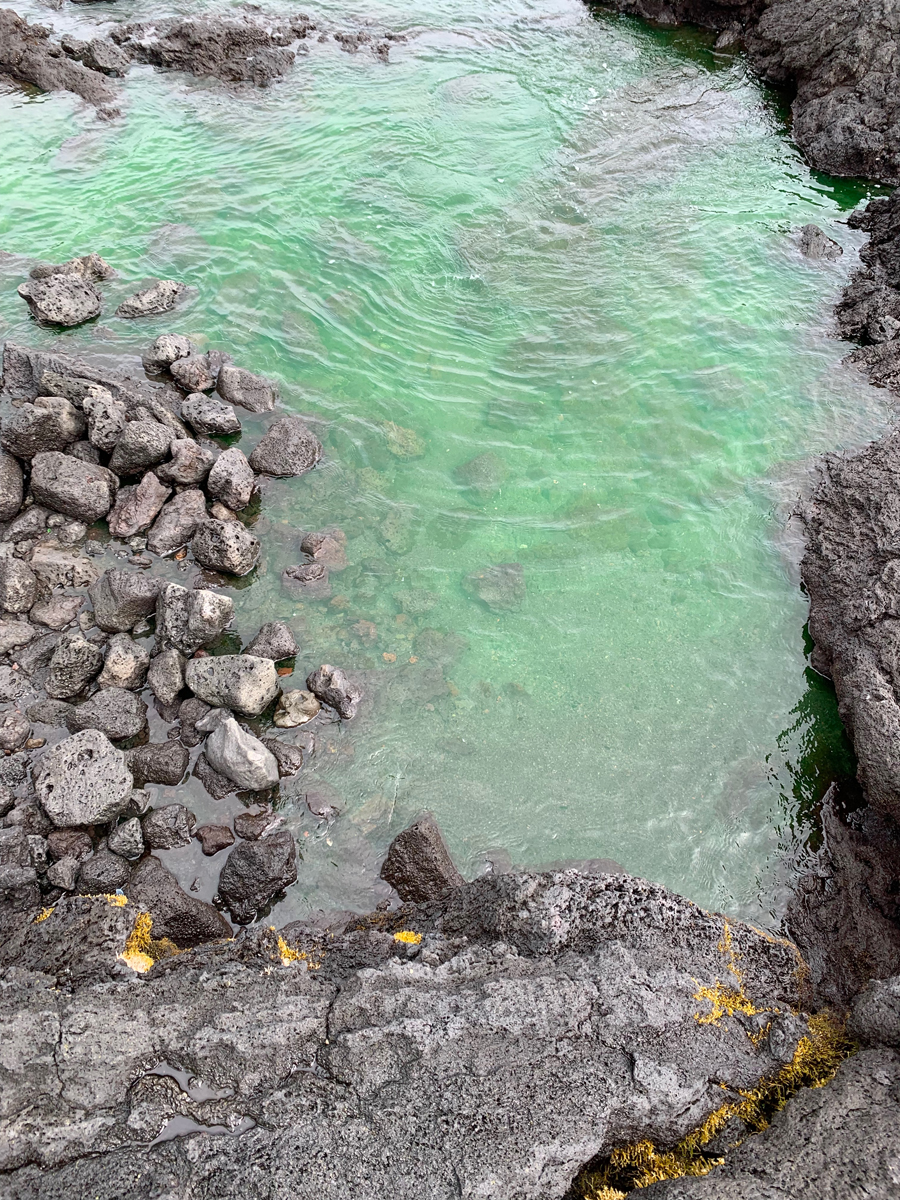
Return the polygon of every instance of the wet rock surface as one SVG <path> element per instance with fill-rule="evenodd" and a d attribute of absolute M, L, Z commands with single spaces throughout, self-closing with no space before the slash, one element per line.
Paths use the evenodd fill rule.
<path fill-rule="evenodd" d="M 117 115 L 117 93 L 102 73 L 66 57 L 50 40 L 50 30 L 41 25 L 30 24 L 9 9 L 0 9 L 0 71 L 48 92 L 60 90 L 72 92 L 98 108 L 101 113 L 108 116 Z"/>
<path fill-rule="evenodd" d="M 2 996 L 3 1013 L 15 1018 L 15 1036 L 7 1042 L 9 1103 L 5 1113 L 5 1185 L 15 1196 L 114 1195 L 139 1177 L 147 1195 L 171 1184 L 216 1195 L 421 1197 L 423 1171 L 437 1200 L 468 1194 L 504 1198 L 562 1196 L 585 1160 L 641 1136 L 670 1145 L 721 1104 L 722 1087 L 751 1088 L 793 1053 L 797 1037 L 774 1052 L 765 1039 L 754 1043 L 734 1017 L 701 1024 L 697 988 L 727 977 L 723 919 L 631 877 L 500 876 L 465 885 L 437 904 L 359 919 L 331 936 L 295 923 L 277 935 L 262 926 L 228 942 L 166 958 L 137 985 L 120 956 L 134 924 L 136 891 L 156 913 L 173 879 L 154 857 L 143 859 L 128 883 L 129 904 L 119 909 L 102 900 L 62 900 L 45 922 L 13 925 L 0 947 L 0 964 L 18 964 Z M 748 995 L 760 1009 L 803 1004 L 793 980 L 794 951 L 736 922 L 728 924 Z M 152 937 L 228 937 L 221 915 L 181 891 L 167 918 L 154 916 Z M 175 1112 L 209 1126 L 251 1117 L 257 1128 L 236 1138 L 194 1137 L 187 1155 L 176 1141 L 145 1149 Z M 176 1063 L 228 1099 L 198 1101 L 145 1071 L 158 1061 Z M 78 930 L 79 975 L 67 976 L 62 948 Z M 26 1114 L 35 1095 L 44 1096 L 39 1129 Z M 190 921 L 185 903 L 205 913 Z"/>
<path fill-rule="evenodd" d="M 18 286 L 18 293 L 28 304 L 34 317 L 40 322 L 70 327 L 79 325 L 98 316 L 101 312 L 102 298 L 99 292 L 89 280 L 73 275 L 51 275 L 44 279 L 30 280 Z"/>
<path fill-rule="evenodd" d="M 432 814 L 424 814 L 392 841 L 380 874 L 395 890 L 403 901 L 419 903 L 440 899 L 446 891 L 462 885 L 464 880 L 454 865 L 438 825 Z"/>
<path fill-rule="evenodd" d="M 243 841 L 232 850 L 222 870 L 219 881 L 219 896 L 230 912 L 233 920 L 239 924 L 249 924 L 267 907 L 273 898 L 297 879 L 296 846 L 292 835 L 287 832 L 269 834 L 253 841 Z"/>
<path fill-rule="evenodd" d="M 132 790 L 132 777 L 126 767 L 122 753 L 114 748 L 107 737 L 96 730 L 90 729 L 75 734 L 45 752 L 39 763 L 35 779 L 37 796 L 46 812 L 57 826 L 91 825 L 113 819 L 125 810 Z"/>

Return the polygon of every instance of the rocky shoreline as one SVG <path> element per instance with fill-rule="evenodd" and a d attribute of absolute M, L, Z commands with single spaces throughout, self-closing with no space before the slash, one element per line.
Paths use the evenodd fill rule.
<path fill-rule="evenodd" d="M 895 636 L 900 627 L 900 435 L 891 433 L 856 455 L 829 458 L 803 514 L 814 667 L 831 678 L 860 762 L 863 808 L 832 790 L 822 807 L 823 850 L 797 890 L 783 939 L 727 919 L 624 873 L 501 873 L 465 883 L 427 816 L 395 838 L 382 869 L 396 906 L 270 929 L 266 910 L 298 878 L 295 839 L 278 825 L 272 802 L 280 780 L 300 771 L 321 726 L 350 721 L 369 703 L 365 679 L 326 662 L 289 686 L 298 641 L 288 624 L 267 621 L 244 646 L 225 645 L 234 608 L 227 589 L 252 574 L 264 548 L 251 529 L 260 482 L 314 472 L 325 434 L 315 420 L 282 413 L 273 383 L 183 337 L 160 335 L 131 371 L 6 343 L 0 417 L 0 915 L 0 1127 L 0 1194 L 13 1198 L 194 1196 L 618 1198 L 637 1188 L 659 1198 L 890 1195 L 896 1191 L 900 1093 L 900 723 Z M 690 20 L 718 30 L 723 51 L 743 45 L 765 80 L 795 87 L 794 136 L 814 167 L 900 184 L 894 60 L 884 49 L 900 22 L 887 6 L 788 0 L 729 4 L 690 0 L 617 0 L 605 6 L 667 24 Z M 72 90 L 109 118 L 119 114 L 115 80 L 134 61 L 264 87 L 286 72 L 317 29 L 308 18 L 208 17 L 119 26 L 110 37 L 78 43 L 0 11 L 0 71 L 42 88 Z M 852 218 L 871 238 L 836 314 L 842 335 L 863 344 L 849 358 L 878 384 L 900 391 L 900 203 L 891 198 Z M 35 269 L 18 291 L 38 321 L 70 327 L 98 315 L 110 266 L 93 255 Z M 301 598 L 328 595 L 329 575 L 347 564 L 340 529 L 308 531 L 282 585 Z M 196 842 L 211 861 L 226 848 L 214 905 L 192 896 L 153 852 Z M 176 786 L 191 770 L 230 820 L 198 826 L 185 804 L 154 806 L 147 785 Z M 471 575 L 466 588 L 497 610 L 516 604 L 525 585 L 517 563 Z M 185 293 L 181 282 L 159 279 L 118 306 L 127 319 L 171 311 Z M 346 51 L 365 47 L 387 61 L 390 34 L 333 33 Z M 235 444 L 249 420 L 259 437 L 249 454 Z"/>

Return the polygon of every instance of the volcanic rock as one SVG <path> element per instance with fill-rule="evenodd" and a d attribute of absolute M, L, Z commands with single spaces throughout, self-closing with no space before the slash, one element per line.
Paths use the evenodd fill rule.
<path fill-rule="evenodd" d="M 266 412 L 274 408 L 277 397 L 277 386 L 268 380 L 230 364 L 225 364 L 218 373 L 217 392 L 227 403 L 240 406 L 254 413 Z"/>
<path fill-rule="evenodd" d="M 68 400 L 62 397 L 38 396 L 33 403 L 26 403 L 15 409 L 3 420 L 0 441 L 5 449 L 19 458 L 30 459 L 42 452 L 64 449 L 83 435 L 85 428 L 84 418 Z"/>
<path fill-rule="evenodd" d="M 280 419 L 273 424 L 250 455 L 249 462 L 252 469 L 256 472 L 274 476 L 296 476 L 304 474 L 313 468 L 322 456 L 322 445 L 299 417 L 288 416 Z"/>
<path fill-rule="evenodd" d="M 224 451 L 216 461 L 209 474 L 206 487 L 210 496 L 219 499 L 233 511 L 239 511 L 247 507 L 254 491 L 256 479 L 246 457 L 239 448 L 233 447 Z"/>
<path fill-rule="evenodd" d="M 186 289 L 184 284 L 171 280 L 158 280 L 153 285 L 136 293 L 119 305 L 115 313 L 118 317 L 131 319 L 140 317 L 157 315 L 173 310 Z"/>
<path fill-rule="evenodd" d="M 106 632 L 127 632 L 153 613 L 156 608 L 159 589 L 159 581 L 142 573 L 110 568 L 89 589 L 95 619 L 100 629 Z"/>
<path fill-rule="evenodd" d="M 214 707 L 224 707 L 249 716 L 259 715 L 278 694 L 278 677 L 272 660 L 245 654 L 231 654 L 192 659 L 187 664 L 185 674 L 186 685 L 204 702 Z"/>
<path fill-rule="evenodd" d="M 247 575 L 257 564 L 261 550 L 260 541 L 242 523 L 230 521 L 226 522 L 210 519 L 201 524 L 192 538 L 191 547 L 194 557 L 203 567 L 239 576 Z"/>
<path fill-rule="evenodd" d="M 150 661 L 149 652 L 135 642 L 128 633 L 123 632 L 115 635 L 109 639 L 103 668 L 97 682 L 101 688 L 111 687 L 132 690 L 139 690 L 144 686 Z"/>
<path fill-rule="evenodd" d="M 439 827 L 431 814 L 424 814 L 393 840 L 381 870 L 381 875 L 395 890 L 403 901 L 422 903 L 439 898 L 447 890 L 461 886 L 465 882 L 452 861 Z"/>
<path fill-rule="evenodd" d="M 10 521 L 16 515 L 21 507 L 24 494 L 24 486 L 22 468 L 14 456 L 4 451 L 0 451 L 0 522 Z"/>
<path fill-rule="evenodd" d="M 122 753 L 114 748 L 107 737 L 95 728 L 72 735 L 43 753 L 35 774 L 35 788 L 39 801 L 54 824 L 61 827 L 99 824 L 113 819 L 125 810 L 131 796 L 132 778 L 126 767 Z"/>
<path fill-rule="evenodd" d="M 145 844 L 152 849 L 169 849 L 190 844 L 193 838 L 196 821 L 195 815 L 180 804 L 171 804 L 152 810 L 141 821 Z"/>
<path fill-rule="evenodd" d="M 207 589 L 189 590 L 175 584 L 166 584 L 160 589 L 156 609 L 156 628 L 157 640 L 160 645 L 174 648 L 186 655 L 191 655 L 198 649 L 210 643 L 229 625 L 234 613 L 234 604 L 231 598 Z"/>
<path fill-rule="evenodd" d="M 243 653 L 269 659 L 278 662 L 295 656 L 299 649 L 290 627 L 282 621 L 272 621 L 263 625 Z"/>
<path fill-rule="evenodd" d="M 134 692 L 112 687 L 100 691 L 77 707 L 69 722 L 69 727 L 75 729 L 99 729 L 110 739 L 117 741 L 135 738 L 147 729 L 147 704 Z"/>
<path fill-rule="evenodd" d="M 18 286 L 18 293 L 28 304 L 34 317 L 40 322 L 70 327 L 79 325 L 98 316 L 102 307 L 102 297 L 92 282 L 82 277 L 71 275 L 52 275 L 43 279 L 26 281 Z"/>
<path fill-rule="evenodd" d="M 351 683 L 341 669 L 325 664 L 316 669 L 307 677 L 307 688 L 323 703 L 335 709 L 344 720 L 353 719 L 362 696 L 362 690 L 357 684 Z"/>
<path fill-rule="evenodd" d="M 191 487 L 179 493 L 163 507 L 148 536 L 148 547 L 153 553 L 163 556 L 173 553 L 189 542 L 203 522 L 207 519 L 206 502 L 203 492 L 198 488 Z M 164 463 L 159 472 L 163 472 Z"/>
<path fill-rule="evenodd" d="M 231 406 L 213 397 L 207 396 L 200 392 L 194 392 L 186 398 L 182 405 L 182 416 L 199 434 L 223 436 L 241 432 L 240 422 Z M 193 360 L 182 360 L 189 363 Z"/>
<path fill-rule="evenodd" d="M 8 612 L 17 614 L 25 612 L 31 608 L 37 596 L 38 584 L 37 578 L 29 565 L 19 558 L 0 558 L 0 607 Z"/>
<path fill-rule="evenodd" d="M 232 716 L 221 709 L 214 709 L 196 723 L 199 731 L 211 733 L 204 748 L 205 758 L 214 771 L 232 781 L 238 788 L 258 791 L 267 789 L 278 783 L 279 773 L 277 760 L 261 741 L 240 727 Z"/>
<path fill-rule="evenodd" d="M 171 786 L 177 786 L 183 778 L 188 768 L 190 755 L 188 749 L 178 739 L 170 739 L 161 743 L 150 743 L 126 751 L 126 764 L 133 774 L 135 788 L 142 788 L 148 783 Z"/>
<path fill-rule="evenodd" d="M 183 949 L 214 940 L 231 938 L 232 931 L 227 921 L 211 905 L 187 895 L 178 884 L 175 878 L 155 856 L 151 855 L 140 862 L 133 872 L 128 889 L 130 900 L 143 906 L 150 912 L 153 921 L 152 932 L 154 938 L 167 938 Z"/>
<path fill-rule="evenodd" d="M 36 454 L 32 463 L 31 488 L 35 500 L 48 508 L 89 524 L 107 515 L 113 503 L 118 487 L 116 475 L 106 469 L 58 452 Z"/>
<path fill-rule="evenodd" d="M 170 443 L 171 460 L 163 463 L 157 468 L 157 474 L 162 481 L 167 484 L 189 485 L 202 483 L 209 473 L 215 459 L 215 454 L 192 439 L 176 439 Z"/>
<path fill-rule="evenodd" d="M 156 421 L 137 420 L 128 422 L 116 442 L 109 464 L 110 470 L 119 476 L 135 474 L 159 463 L 167 456 L 172 439 L 171 431 L 165 426 Z"/>
<path fill-rule="evenodd" d="M 265 836 L 255 841 L 241 841 L 229 855 L 220 875 L 218 893 L 237 924 L 248 924 L 256 918 L 258 913 L 268 905 L 277 894 L 283 891 L 297 880 L 296 846 L 292 835 L 286 831 Z"/>
<path fill-rule="evenodd" d="M 159 513 L 172 490 L 162 484 L 152 471 L 148 471 L 137 486 L 122 488 L 119 492 L 113 508 L 108 517 L 108 525 L 111 534 L 115 537 L 125 540 L 149 528 Z"/>

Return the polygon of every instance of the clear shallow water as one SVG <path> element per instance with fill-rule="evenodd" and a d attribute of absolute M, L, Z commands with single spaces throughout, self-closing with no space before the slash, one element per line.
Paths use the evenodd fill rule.
<path fill-rule="evenodd" d="M 392 48 L 390 65 L 316 41 L 284 83 L 238 96 L 217 85 L 136 67 L 125 82 L 125 121 L 99 124 L 68 97 L 0 96 L 0 134 L 4 147 L 0 247 L 14 255 L 55 260 L 96 249 L 123 271 L 98 325 L 60 336 L 33 327 L 15 294 L 23 260 L 0 261 L 3 336 L 64 349 L 134 353 L 165 329 L 186 333 L 281 381 L 286 406 L 331 421 L 326 464 L 311 477 L 267 486 L 258 525 L 266 546 L 265 570 L 240 596 L 239 631 L 250 636 L 263 620 L 284 616 L 304 630 L 298 677 L 322 660 L 368 670 L 377 705 L 347 728 L 324 735 L 305 781 L 285 782 L 284 816 L 304 846 L 300 881 L 274 919 L 326 905 L 367 906 L 379 893 L 372 879 L 386 842 L 422 807 L 434 809 L 462 868 L 472 874 L 505 851 L 517 864 L 606 857 L 706 904 L 764 918 L 779 904 L 779 853 L 796 845 L 822 779 L 847 765 L 828 695 L 804 672 L 804 603 L 789 562 L 796 548 L 783 523 L 815 454 L 874 436 L 888 419 L 887 397 L 838 364 L 847 347 L 829 339 L 829 310 L 853 261 L 857 237 L 837 222 L 864 192 L 809 173 L 785 135 L 775 107 L 734 56 L 714 55 L 703 35 L 662 33 L 561 0 L 539 8 L 518 0 L 483 6 L 447 0 L 425 7 L 376 4 L 367 17 L 410 38 Z M 335 603 L 298 605 L 280 589 L 280 569 L 299 558 L 298 532 L 334 523 L 348 532 L 350 569 L 334 578 Z M 114 304 L 146 275 L 175 276 L 198 287 L 197 301 L 162 324 L 115 321 Z M 528 598 L 516 613 L 493 614 L 461 590 L 466 572 L 509 560 L 524 564 Z M 818 221 L 849 251 L 836 267 L 801 260 L 791 230 Z M 332 826 L 315 825 L 299 797 L 311 776 L 339 789 L 344 812 Z M 147 4 L 54 12 L 57 29 L 160 14 Z M 454 470 L 487 450 L 501 460 L 503 479 L 482 495 L 462 486 Z M 383 422 L 413 430 L 425 443 L 422 456 L 406 462 L 389 453 Z M 205 820 L 226 814 L 193 783 L 178 793 Z M 428 613 L 404 615 L 397 593 L 433 592 Z M 311 12 L 327 27 L 358 26 L 347 11 L 331 5 Z M 195 868 L 179 850 L 169 860 L 183 875 Z"/>

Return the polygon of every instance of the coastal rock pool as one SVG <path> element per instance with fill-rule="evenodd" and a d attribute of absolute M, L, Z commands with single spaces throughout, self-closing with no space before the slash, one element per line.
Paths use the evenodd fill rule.
<path fill-rule="evenodd" d="M 523 0 L 437 0 L 429 5 L 377 3 L 362 18 L 333 3 L 309 10 L 322 31 L 372 25 L 401 35 L 384 58 L 313 36 L 287 78 L 260 92 L 135 65 L 122 84 L 122 119 L 102 122 L 73 98 L 9 86 L 0 95 L 4 171 L 0 180 L 0 330 L 4 339 L 131 362 L 161 332 L 179 332 L 279 381 L 286 408 L 327 422 L 326 459 L 312 475 L 266 487 L 254 529 L 264 542 L 264 564 L 236 593 L 237 631 L 246 643 L 264 620 L 288 620 L 300 641 L 295 683 L 324 661 L 365 673 L 367 699 L 354 722 L 317 733 L 317 750 L 299 776 L 283 781 L 280 812 L 303 850 L 299 880 L 270 917 L 279 923 L 323 907 L 366 908 L 388 892 L 376 873 L 388 841 L 423 807 L 435 812 L 462 872 L 604 857 L 704 904 L 765 921 L 779 908 L 785 860 L 801 853 L 812 807 L 830 780 L 853 772 L 829 689 L 807 669 L 790 511 L 820 452 L 858 443 L 885 427 L 889 400 L 840 362 L 848 347 L 831 338 L 831 310 L 861 241 L 840 222 L 868 192 L 810 172 L 791 143 L 777 99 L 757 85 L 739 54 L 715 52 L 707 34 L 654 30 L 568 0 L 534 6 Z M 33 259 L 60 260 L 95 250 L 120 270 L 124 295 L 149 275 L 184 280 L 197 296 L 169 317 L 131 323 L 104 312 L 96 323 L 63 334 L 34 326 L 15 290 Z M 348 562 L 323 600 L 299 599 L 280 584 L 305 530 L 342 528 Z M 54 27 L 77 35 L 160 13 L 144 0 L 54 12 Z M 492 609 L 462 585 L 473 571 L 518 562 L 526 592 L 515 608 Z M 194 847 L 159 853 L 184 884 L 209 899 L 217 873 Z M 839 263 L 811 263 L 799 254 L 797 228 L 815 221 L 846 248 Z M 203 823 L 231 814 L 194 780 L 156 795 L 187 804 Z M 45 9 L 31 2 L 18 11 L 37 22 Z"/>

